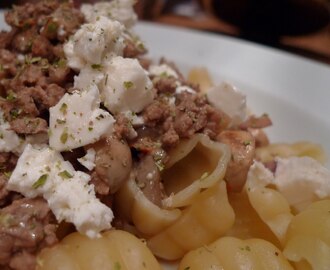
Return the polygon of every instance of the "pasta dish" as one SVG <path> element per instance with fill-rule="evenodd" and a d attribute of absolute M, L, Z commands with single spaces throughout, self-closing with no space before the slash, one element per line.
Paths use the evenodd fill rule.
<path fill-rule="evenodd" d="M 134 0 L 114 0 L 76 8 L 71 1 L 48 0 L 14 7 L 5 14 L 5 21 L 12 29 L 0 32 L 0 268 L 7 270 L 111 269 L 115 270 L 162 269 L 162 261 L 177 262 L 178 270 L 245 269 L 328 269 L 330 265 L 330 171 L 322 165 L 325 161 L 325 153 L 318 144 L 303 141 L 292 144 L 270 142 L 266 134 L 266 128 L 272 125 L 271 117 L 266 113 L 257 116 L 247 105 L 246 96 L 230 83 L 214 83 L 206 68 L 192 68 L 186 77 L 175 64 L 175 59 L 151 59 L 147 53 L 149 47 L 133 32 L 137 17 L 134 11 Z"/>

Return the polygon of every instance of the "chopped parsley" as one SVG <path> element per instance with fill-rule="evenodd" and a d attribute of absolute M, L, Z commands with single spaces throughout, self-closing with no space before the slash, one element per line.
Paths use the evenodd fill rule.
<path fill-rule="evenodd" d="M 32 188 L 36 189 L 43 186 L 45 184 L 48 177 L 48 174 L 45 174 L 41 175 L 37 181 L 33 183 Z"/>
<path fill-rule="evenodd" d="M 124 80 L 123 85 L 125 88 L 127 90 L 133 87 L 134 85 L 132 81 L 125 81 Z"/>
<path fill-rule="evenodd" d="M 93 127 L 88 127 L 88 131 L 92 131 L 93 129 Z"/>
<path fill-rule="evenodd" d="M 60 141 L 64 144 L 67 142 L 68 136 L 67 129 L 65 129 L 61 135 L 60 137 Z"/>
<path fill-rule="evenodd" d="M 114 269 L 117 270 L 121 270 L 121 266 L 119 262 L 115 262 L 114 265 Z"/>
<path fill-rule="evenodd" d="M 191 269 L 190 266 L 188 266 L 183 269 L 185 270 L 190 270 Z"/>
<path fill-rule="evenodd" d="M 49 34 L 53 34 L 57 32 L 58 27 L 57 23 L 53 22 L 50 22 L 47 27 L 47 31 Z"/>
<path fill-rule="evenodd" d="M 91 67 L 93 69 L 98 70 L 102 69 L 102 65 L 100 64 L 92 64 Z"/>
<path fill-rule="evenodd" d="M 10 110 L 10 114 L 13 119 L 16 119 L 19 115 L 21 112 L 21 110 L 16 108 L 14 108 Z"/>
<path fill-rule="evenodd" d="M 58 119 L 55 121 L 59 124 L 65 124 L 66 122 L 66 120 Z"/>
<path fill-rule="evenodd" d="M 73 175 L 71 175 L 67 170 L 63 170 L 65 171 L 61 171 L 60 173 L 57 174 L 63 179 L 69 179 L 73 177 Z"/>
<path fill-rule="evenodd" d="M 14 92 L 10 90 L 8 93 L 7 98 L 6 96 L 6 100 L 11 101 L 15 101 L 17 97 L 15 93 Z"/>
<path fill-rule="evenodd" d="M 251 141 L 247 140 L 248 141 L 244 141 L 243 144 L 245 146 L 251 145 Z"/>
<path fill-rule="evenodd" d="M 64 115 L 67 114 L 67 110 L 68 106 L 66 103 L 62 103 L 61 108 L 60 106 L 60 110 Z"/>

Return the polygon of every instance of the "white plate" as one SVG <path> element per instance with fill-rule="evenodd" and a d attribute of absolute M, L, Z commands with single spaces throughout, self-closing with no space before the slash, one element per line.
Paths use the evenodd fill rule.
<path fill-rule="evenodd" d="M 268 113 L 273 121 L 273 126 L 267 130 L 272 142 L 292 142 L 300 140 L 308 140 L 322 144 L 330 158 L 330 67 L 313 61 L 276 50 L 224 36 L 198 32 L 146 23 L 140 23 L 136 28 L 137 33 L 141 36 L 150 52 L 151 57 L 157 59 L 163 56 L 175 62 L 185 74 L 191 67 L 200 66 L 207 67 L 215 81 L 219 82 L 223 80 L 229 81 L 241 89 L 248 97 L 249 106 L 256 114 Z M 0 12 L 0 29 L 6 27 Z M 166 270 L 175 269 L 174 265 L 165 267 Z"/>

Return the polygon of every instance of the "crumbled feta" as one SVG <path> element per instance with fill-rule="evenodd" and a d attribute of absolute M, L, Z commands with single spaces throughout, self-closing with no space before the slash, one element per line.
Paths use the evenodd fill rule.
<path fill-rule="evenodd" d="M 102 66 L 102 61 L 106 61 L 115 55 L 122 55 L 124 47 L 123 34 L 124 30 L 124 26 L 117 21 L 113 21 L 105 17 L 101 16 L 99 19 L 92 23 L 84 24 L 70 39 L 64 46 L 64 51 L 68 62 L 68 66 L 77 70 L 81 69 L 87 65 L 95 69 L 100 69 Z"/>
<path fill-rule="evenodd" d="M 19 146 L 20 146 L 21 142 L 21 141 L 18 135 L 12 130 L 11 129 L 10 125 L 3 117 L 3 113 L 0 109 L 0 152 L 9 152 L 14 151 L 14 153 Z"/>
<path fill-rule="evenodd" d="M 50 208 L 59 222 L 64 221 L 74 223 L 78 231 L 92 238 L 98 237 L 100 232 L 111 227 L 111 222 L 113 218 L 113 214 L 110 208 L 101 203 L 95 196 L 94 186 L 88 184 L 90 176 L 82 172 L 75 171 L 73 167 L 68 161 L 64 161 L 62 155 L 48 147 L 42 148 L 37 148 L 28 144 L 25 148 L 17 163 L 16 167 L 12 173 L 7 185 L 8 189 L 22 194 L 26 197 L 31 198 L 42 196 L 47 200 Z"/>
<path fill-rule="evenodd" d="M 192 94 L 196 94 L 196 91 L 190 87 L 185 85 L 179 85 L 181 86 L 177 86 L 175 92 L 177 94 L 181 94 L 183 92 L 187 92 Z"/>
<path fill-rule="evenodd" d="M 179 77 L 176 71 L 168 65 L 166 64 L 163 64 L 159 65 L 150 65 L 149 69 L 148 70 L 150 75 L 155 76 L 168 77 L 179 78 Z"/>
<path fill-rule="evenodd" d="M 292 207 L 299 211 L 303 210 L 311 203 L 317 200 L 330 197 L 330 171 L 315 160 L 309 157 L 291 157 L 286 159 L 282 158 L 276 158 L 277 164 L 275 174 L 273 174 L 260 162 L 255 161 L 253 165 L 250 168 L 246 184 L 248 189 L 252 189 L 255 187 L 266 186 L 270 185 L 275 187 L 287 200 Z"/>
<path fill-rule="evenodd" d="M 153 101 L 155 94 L 153 90 L 153 85 L 147 74 L 147 73 L 136 59 L 124 58 L 119 56 L 114 58 L 104 67 L 105 76 L 103 81 L 98 85 L 101 93 L 101 98 L 104 103 L 104 105 L 110 112 L 114 114 L 127 111 L 136 113 L 140 112 Z"/>
<path fill-rule="evenodd" d="M 80 158 L 78 158 L 79 163 L 81 164 L 90 171 L 94 169 L 95 165 L 96 152 L 93 148 L 89 148 L 87 151 L 86 155 Z"/>
<path fill-rule="evenodd" d="M 242 93 L 235 87 L 227 83 L 222 83 L 222 84 L 215 86 L 211 88 L 207 92 L 207 97 L 210 104 L 226 113 L 232 120 L 232 124 L 238 124 L 246 120 L 247 116 L 246 96 Z"/>
<path fill-rule="evenodd" d="M 280 158 L 276 159 L 277 164 L 275 174 L 275 179 L 274 183 L 278 190 L 286 197 L 290 204 L 299 211 L 303 209 L 313 201 L 330 197 L 330 171 L 315 160 L 309 157 L 291 157 L 286 159 Z"/>
<path fill-rule="evenodd" d="M 106 111 L 99 108 L 100 102 L 98 89 L 95 85 L 91 85 L 89 91 L 75 92 L 72 94 L 65 94 L 57 104 L 49 109 L 50 114 L 49 131 L 49 146 L 58 151 L 63 151 L 72 149 L 98 141 L 101 137 L 107 133 L 111 132 L 113 125 L 115 121 L 111 114 Z"/>
<path fill-rule="evenodd" d="M 107 2 L 99 2 L 92 5 L 90 4 L 82 4 L 81 10 L 85 17 L 86 21 L 93 22 L 99 18 L 100 16 L 104 16 L 114 20 L 118 21 L 128 28 L 130 28 L 135 24 L 137 20 L 137 16 L 134 10 L 134 6 L 135 0 L 114 0 Z"/>

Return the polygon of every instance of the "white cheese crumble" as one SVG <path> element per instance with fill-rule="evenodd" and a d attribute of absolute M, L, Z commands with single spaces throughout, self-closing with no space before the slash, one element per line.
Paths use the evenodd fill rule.
<path fill-rule="evenodd" d="M 274 176 L 261 162 L 255 161 L 253 165 L 250 168 L 247 180 L 247 188 L 251 188 L 270 185 L 275 187 L 287 200 L 291 206 L 299 212 L 306 208 L 308 205 L 317 200 L 330 197 L 330 171 L 314 159 L 307 157 L 291 157 L 286 159 L 280 158 L 276 159 L 277 164 L 275 174 Z"/>
<path fill-rule="evenodd" d="M 118 21 L 124 25 L 128 28 L 131 28 L 135 24 L 137 20 L 137 16 L 134 10 L 134 6 L 135 2 L 134 0 L 114 0 L 107 2 L 99 2 L 92 5 L 90 4 L 84 4 L 81 6 L 81 10 L 85 17 L 86 21 L 93 22 L 97 20 L 100 16 L 104 16 L 114 20 Z"/>
<path fill-rule="evenodd" d="M 99 108 L 100 102 L 98 89 L 95 85 L 91 85 L 89 91 L 75 92 L 72 94 L 65 94 L 57 104 L 49 109 L 50 114 L 49 131 L 49 146 L 58 151 L 64 151 L 80 147 L 97 141 L 104 135 L 111 132 L 115 121 L 111 114 L 106 111 Z"/>
<path fill-rule="evenodd" d="M 226 113 L 232 120 L 232 124 L 239 124 L 247 119 L 247 115 L 246 96 L 242 93 L 234 86 L 225 82 L 211 88 L 207 92 L 207 98 L 210 104 Z"/>
<path fill-rule="evenodd" d="M 111 227 L 111 222 L 113 218 L 112 210 L 100 202 L 95 195 L 94 186 L 88 184 L 90 176 L 82 172 L 76 171 L 68 161 L 64 161 L 61 154 L 47 147 L 39 149 L 28 144 L 19 159 L 15 168 L 8 182 L 7 189 L 18 192 L 29 198 L 33 198 L 39 196 L 43 196 L 47 201 L 58 222 L 64 221 L 73 223 L 78 231 L 92 238 L 100 236 L 100 232 Z"/>
<path fill-rule="evenodd" d="M 275 174 L 275 179 L 274 183 L 278 189 L 287 199 L 292 206 L 298 210 L 302 210 L 312 202 L 316 200 L 328 198 L 330 197 L 330 171 L 319 163 L 319 162 L 309 157 L 291 157 L 286 159 L 280 158 L 276 159 L 277 164 Z"/>
<path fill-rule="evenodd" d="M 77 159 L 80 164 L 81 164 L 90 171 L 93 170 L 96 165 L 95 164 L 96 153 L 95 149 L 91 148 L 89 148 L 86 153 L 86 155 L 82 157 Z"/>
<path fill-rule="evenodd" d="M 69 67 L 79 70 L 88 65 L 95 69 L 99 69 L 102 65 L 102 61 L 106 61 L 115 55 L 123 55 L 124 43 L 123 36 L 124 26 L 120 23 L 101 16 L 99 19 L 92 23 L 84 24 L 70 39 L 64 46 L 64 50 L 68 63 Z"/>
<path fill-rule="evenodd" d="M 168 77 L 179 78 L 179 77 L 176 71 L 168 65 L 166 64 L 162 64 L 160 65 L 150 65 L 149 70 L 148 68 L 149 73 L 151 76 L 155 76 Z"/>
<path fill-rule="evenodd" d="M 136 59 L 125 58 L 118 56 L 111 59 L 111 60 L 104 68 L 104 80 L 98 84 L 101 94 L 101 98 L 104 103 L 104 105 L 111 113 L 115 114 L 123 112 L 131 112 L 136 113 L 140 112 L 153 101 L 155 94 L 153 90 L 153 85 L 147 73 Z"/>
<path fill-rule="evenodd" d="M 183 92 L 187 92 L 192 94 L 196 94 L 196 91 L 190 87 L 185 85 L 180 85 L 176 87 L 175 93 L 177 94 L 181 94 Z"/>
<path fill-rule="evenodd" d="M 13 151 L 16 152 L 17 148 L 21 145 L 21 140 L 17 134 L 12 130 L 11 129 L 10 125 L 3 117 L 3 113 L 0 109 L 0 152 L 9 152 Z"/>

